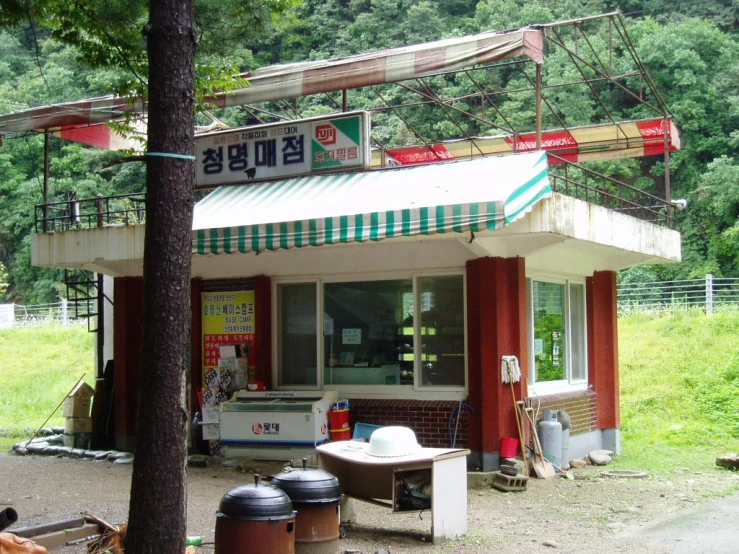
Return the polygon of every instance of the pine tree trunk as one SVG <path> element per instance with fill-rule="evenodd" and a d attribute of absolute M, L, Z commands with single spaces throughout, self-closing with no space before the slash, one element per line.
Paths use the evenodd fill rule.
<path fill-rule="evenodd" d="M 133 472 L 127 536 L 125 546 L 126 554 L 182 554 L 185 550 L 186 520 L 186 468 L 188 415 L 185 388 L 190 349 L 190 310 L 191 232 L 195 172 L 194 161 L 166 155 L 192 155 L 194 147 L 194 54 L 196 45 L 192 0 L 151 0 L 148 32 L 149 72 L 148 151 L 147 160 L 147 209 L 144 266 L 144 293 L 143 345 L 141 354 L 139 404 L 136 431 L 136 450 Z"/>

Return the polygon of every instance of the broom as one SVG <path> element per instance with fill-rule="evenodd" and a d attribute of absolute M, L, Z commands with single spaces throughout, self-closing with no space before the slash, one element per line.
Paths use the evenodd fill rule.
<path fill-rule="evenodd" d="M 520 381 L 521 377 L 521 370 L 516 356 L 502 356 L 501 365 L 501 378 L 503 383 L 509 383 L 510 385 L 514 409 L 521 448 L 522 458 L 523 458 L 525 475 L 529 475 L 528 463 L 526 453 L 525 439 L 514 390 L 514 383 Z"/>

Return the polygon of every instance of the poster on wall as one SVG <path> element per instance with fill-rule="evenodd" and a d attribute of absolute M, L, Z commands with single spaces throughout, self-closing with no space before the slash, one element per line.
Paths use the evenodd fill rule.
<path fill-rule="evenodd" d="M 229 397 L 234 390 L 244 389 L 250 384 L 256 386 L 255 363 L 255 312 L 254 291 L 202 292 L 202 305 L 203 361 L 202 404 L 204 408 L 217 406 Z"/>

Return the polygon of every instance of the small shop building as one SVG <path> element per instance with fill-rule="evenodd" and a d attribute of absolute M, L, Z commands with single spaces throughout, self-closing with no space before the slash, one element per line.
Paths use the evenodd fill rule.
<path fill-rule="evenodd" d="M 361 148 L 362 136 L 340 153 L 323 144 L 322 155 L 333 167 L 290 175 L 261 173 L 224 179 L 215 147 L 198 148 L 198 168 L 209 188 L 194 212 L 191 287 L 192 348 L 189 383 L 193 414 L 220 391 L 205 377 L 226 358 L 245 358 L 239 389 L 256 388 L 283 394 L 312 393 L 317 399 L 330 392 L 350 405 L 350 423 L 410 426 L 423 446 L 470 448 L 469 469 L 497 469 L 502 438 L 518 436 L 515 402 L 522 399 L 539 410 L 565 410 L 571 419 L 570 454 L 573 459 L 599 447 L 620 452 L 619 379 L 616 286 L 618 270 L 637 265 L 680 261 L 680 234 L 671 229 L 671 199 L 649 195 L 588 170 L 582 163 L 598 159 L 668 154 L 679 146 L 678 132 L 666 113 L 649 120 L 547 131 L 540 126 L 526 135 L 477 137 L 396 149 L 373 147 L 361 168 L 341 165 L 351 148 Z M 141 323 L 146 314 L 142 293 L 145 219 L 128 208 L 103 212 L 91 201 L 92 224 L 84 226 L 85 202 L 75 204 L 76 223 L 54 232 L 42 231 L 33 236 L 33 265 L 82 269 L 104 276 L 99 359 L 113 360 L 114 438 L 117 449 L 134 450 Z M 224 106 L 342 91 L 467 69 L 493 61 L 525 58 L 532 67 L 542 67 L 546 29 L 529 27 L 509 33 L 494 33 L 322 62 L 268 68 L 253 73 L 252 86 L 224 97 Z M 64 121 L 61 107 L 58 119 L 40 122 L 29 115 L 28 129 L 49 128 L 78 141 L 80 122 Z M 320 142 L 325 130 L 347 131 L 339 121 L 313 121 L 305 136 L 296 131 L 293 143 Z M 515 382 L 506 382 L 501 360 L 514 355 L 522 373 Z M 244 455 L 259 453 L 261 427 L 241 440 Z M 212 134 L 229 153 L 230 137 L 267 131 L 260 128 Z M 193 450 L 206 451 L 209 445 L 193 425 Z M 243 138 L 256 157 L 275 154 Z M 540 99 L 544 87 L 538 85 L 531 95 Z M 233 158 L 240 171 L 252 166 Z M 296 152 L 277 149 L 278 157 Z"/>

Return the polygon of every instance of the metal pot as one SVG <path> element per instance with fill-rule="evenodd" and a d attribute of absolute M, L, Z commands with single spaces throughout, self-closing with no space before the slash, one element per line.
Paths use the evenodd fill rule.
<path fill-rule="evenodd" d="M 295 536 L 295 512 L 291 501 L 285 492 L 274 486 L 260 484 L 260 474 L 255 474 L 255 484 L 236 487 L 225 494 L 221 501 L 217 515 L 215 535 L 215 554 L 294 554 Z"/>
<path fill-rule="evenodd" d="M 307 467 L 307 459 L 303 457 L 303 469 L 290 469 L 275 476 L 272 481 L 273 485 L 283 490 L 290 498 L 297 511 L 295 539 L 295 554 L 335 554 L 339 552 L 340 521 L 339 514 L 339 502 L 342 497 L 338 480 L 335 476 L 323 470 Z"/>

